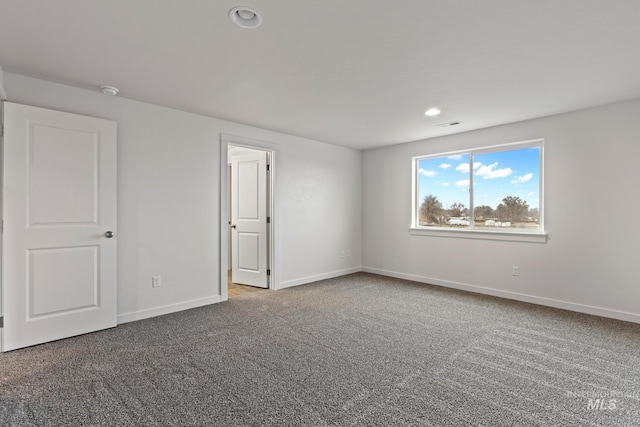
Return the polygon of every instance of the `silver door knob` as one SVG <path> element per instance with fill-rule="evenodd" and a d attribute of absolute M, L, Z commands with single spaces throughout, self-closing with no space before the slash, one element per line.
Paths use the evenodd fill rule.
<path fill-rule="evenodd" d="M 114 237 L 115 233 L 111 231 L 107 231 L 106 233 L 105 231 L 105 236 L 106 238 L 110 238 Z"/>

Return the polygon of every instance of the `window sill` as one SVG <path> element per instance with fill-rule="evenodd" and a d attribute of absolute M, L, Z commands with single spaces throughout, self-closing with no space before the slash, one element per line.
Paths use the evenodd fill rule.
<path fill-rule="evenodd" d="M 442 237 L 452 238 L 475 239 L 519 242 L 538 243 L 546 243 L 547 239 L 547 234 L 541 231 L 524 232 L 504 231 L 476 229 L 456 229 L 429 227 L 421 227 L 419 228 L 409 228 L 409 234 L 413 236 L 419 236 Z"/>

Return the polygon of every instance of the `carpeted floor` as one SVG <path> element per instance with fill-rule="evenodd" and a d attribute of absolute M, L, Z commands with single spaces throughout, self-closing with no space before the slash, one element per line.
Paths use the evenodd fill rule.
<path fill-rule="evenodd" d="M 0 355 L 0 426 L 308 426 L 377 425 L 488 426 L 640 426 L 640 325 L 605 319 L 362 273 L 285 290 L 252 293 L 223 303 L 123 325 L 112 329 Z"/>

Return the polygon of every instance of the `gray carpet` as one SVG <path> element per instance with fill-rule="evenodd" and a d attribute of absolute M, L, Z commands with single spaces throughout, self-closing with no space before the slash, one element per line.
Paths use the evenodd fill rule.
<path fill-rule="evenodd" d="M 522 426 L 640 426 L 640 325 L 605 319 L 373 275 L 360 273 L 286 290 L 253 293 L 223 303 L 123 325 L 116 328 L 0 355 L 0 426 L 341 426 L 345 425 Z"/>

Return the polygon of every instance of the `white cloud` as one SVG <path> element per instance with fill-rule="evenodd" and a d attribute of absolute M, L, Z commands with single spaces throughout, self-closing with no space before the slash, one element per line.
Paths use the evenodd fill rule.
<path fill-rule="evenodd" d="M 447 187 L 451 184 L 448 182 L 444 182 L 443 181 L 442 186 Z"/>
<path fill-rule="evenodd" d="M 435 177 L 437 174 L 437 172 L 432 170 L 428 170 L 421 168 L 419 170 L 419 174 L 423 175 L 427 177 Z"/>
<path fill-rule="evenodd" d="M 468 172 L 469 170 L 469 164 L 467 163 L 460 163 L 456 168 L 457 171 L 464 172 Z"/>
<path fill-rule="evenodd" d="M 464 173 L 468 173 L 469 171 L 469 163 L 460 163 L 456 168 L 456 170 L 461 172 Z M 482 166 L 482 163 L 480 162 L 474 162 L 473 168 L 475 170 Z"/>
<path fill-rule="evenodd" d="M 443 169 L 447 169 L 453 165 L 446 163 L 444 163 L 439 166 L 439 167 Z"/>
<path fill-rule="evenodd" d="M 456 181 L 455 185 L 458 187 L 460 187 L 469 186 L 470 180 L 468 179 L 463 179 L 465 180 L 460 180 Z"/>
<path fill-rule="evenodd" d="M 502 178 L 510 176 L 514 172 L 509 168 L 495 169 L 498 165 L 498 161 L 490 165 L 483 165 L 479 167 L 476 173 L 477 175 L 487 179 Z"/>
<path fill-rule="evenodd" d="M 447 158 L 453 160 L 460 160 L 462 157 L 462 155 L 450 155 L 452 156 L 448 156 Z"/>
<path fill-rule="evenodd" d="M 525 183 L 532 179 L 533 176 L 532 173 L 529 173 L 522 176 L 516 176 L 511 182 L 511 184 Z"/>

